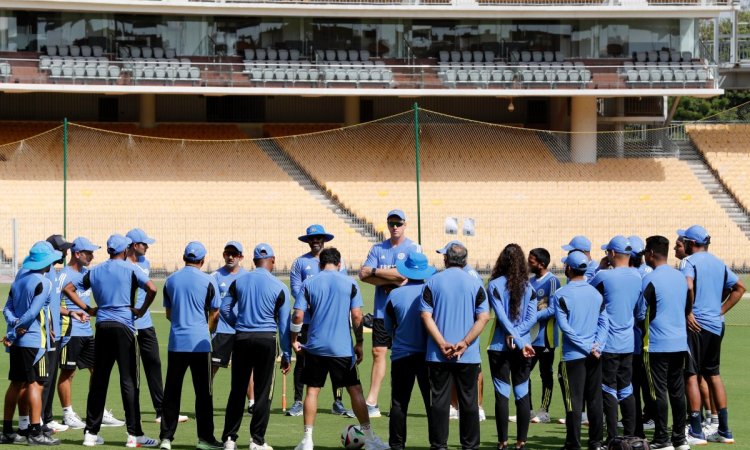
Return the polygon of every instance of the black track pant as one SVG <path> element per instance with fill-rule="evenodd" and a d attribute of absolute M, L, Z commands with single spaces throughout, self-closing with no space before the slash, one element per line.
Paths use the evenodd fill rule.
<path fill-rule="evenodd" d="M 648 378 L 643 360 L 643 354 L 633 354 L 633 371 L 632 380 L 635 403 L 635 427 L 634 435 L 645 439 L 643 423 L 654 418 L 655 414 L 655 403 L 650 394 Z"/>
<path fill-rule="evenodd" d="M 304 387 L 302 376 L 304 365 L 304 356 L 305 352 L 302 352 L 296 355 L 296 362 L 293 370 L 294 392 L 294 402 L 302 401 L 303 397 Z M 304 323 L 302 329 L 297 339 L 302 344 L 306 345 L 309 325 Z M 332 385 L 333 395 L 336 400 L 342 400 L 343 388 Z"/>
<path fill-rule="evenodd" d="M 577 450 L 581 448 L 581 418 L 582 408 L 585 402 L 587 408 L 589 421 L 589 435 L 588 446 L 589 450 L 596 450 L 600 447 L 603 434 L 602 389 L 602 381 L 601 360 L 590 355 L 585 358 L 561 362 L 559 368 L 561 375 L 561 383 L 563 387 L 563 396 L 566 412 L 566 431 L 565 450 Z"/>
<path fill-rule="evenodd" d="M 138 436 L 142 435 L 139 398 L 138 373 L 139 369 L 136 348 L 136 338 L 134 332 L 124 325 L 116 322 L 107 321 L 96 324 L 95 354 L 94 365 L 87 402 L 86 431 L 97 435 L 100 429 L 103 416 L 111 372 L 116 361 L 118 367 L 122 400 L 125 412 L 126 427 L 129 435 Z"/>
<path fill-rule="evenodd" d="M 225 427 L 222 436 L 223 442 L 229 437 L 236 442 L 241 424 L 245 409 L 247 387 L 252 373 L 254 377 L 254 391 L 255 403 L 254 410 L 250 425 L 250 432 L 253 442 L 262 446 L 265 442 L 265 435 L 269 420 L 271 400 L 275 373 L 275 364 L 277 345 L 275 332 L 238 332 L 235 337 L 232 353 L 232 367 L 231 388 L 226 409 Z"/>
<path fill-rule="evenodd" d="M 617 436 L 618 404 L 622 417 L 623 435 L 632 436 L 635 432 L 635 399 L 633 394 L 632 377 L 633 370 L 632 353 L 624 354 L 606 353 L 602 353 L 602 375 L 603 405 L 607 428 L 607 442 Z"/>
<path fill-rule="evenodd" d="M 56 387 L 57 389 L 57 380 L 59 365 L 60 341 L 52 343 L 50 349 L 46 352 L 48 359 L 49 375 L 46 382 L 43 387 L 42 403 L 43 407 L 42 423 L 48 423 L 54 420 L 53 407 Z"/>
<path fill-rule="evenodd" d="M 137 342 L 140 355 L 153 406 L 157 417 L 161 417 L 162 413 L 162 404 L 164 395 L 164 391 L 162 377 L 162 370 L 157 335 L 153 326 L 149 328 L 141 329 L 137 330 Z"/>
<path fill-rule="evenodd" d="M 674 446 L 685 444 L 686 408 L 684 385 L 684 368 L 686 357 L 686 352 L 676 352 L 674 353 L 644 353 L 644 363 L 649 372 L 649 383 L 650 393 L 655 402 L 656 413 L 654 417 L 655 427 L 653 442 L 661 444 L 666 444 L 670 442 L 667 425 L 668 421 L 668 399 L 672 409 L 672 426 L 671 441 Z"/>
<path fill-rule="evenodd" d="M 539 364 L 539 370 L 542 386 L 542 393 L 539 411 L 549 412 L 552 397 L 554 382 L 554 366 L 555 348 L 538 347 L 534 346 L 535 355 L 532 360 L 531 367 L 532 372 L 537 363 Z M 533 409 L 533 400 L 530 393 L 531 408 Z M 531 383 L 528 385 L 531 387 Z"/>
<path fill-rule="evenodd" d="M 160 439 L 166 439 L 173 440 L 177 427 L 180 408 L 182 390 L 185 373 L 190 369 L 195 395 L 195 413 L 198 439 L 213 442 L 214 438 L 213 407 L 211 375 L 211 361 L 209 352 L 170 352 L 168 354 L 168 363 L 166 379 L 166 387 L 162 407 L 162 418 L 160 430 Z"/>
<path fill-rule="evenodd" d="M 512 391 L 514 395 L 517 417 L 517 441 L 522 442 L 527 441 L 530 416 L 530 403 L 529 379 L 531 367 L 531 360 L 524 357 L 520 351 L 489 351 L 488 353 L 495 394 L 495 412 L 498 443 L 504 443 L 508 441 L 509 398 Z"/>
<path fill-rule="evenodd" d="M 473 450 L 479 448 L 480 440 L 479 413 L 477 399 L 478 394 L 477 381 L 480 365 L 476 364 L 452 363 L 437 363 L 429 362 L 428 366 L 431 394 L 431 406 L 432 421 L 429 427 L 430 450 L 447 449 L 447 442 L 449 434 L 449 413 L 451 389 L 452 385 L 456 386 L 459 409 L 459 423 L 461 447 L 465 450 Z"/>
<path fill-rule="evenodd" d="M 389 418 L 389 443 L 391 450 L 402 450 L 405 446 L 407 435 L 407 414 L 415 379 L 420 390 L 424 403 L 429 427 L 431 422 L 430 413 L 430 386 L 424 352 L 391 361 L 391 404 Z"/>

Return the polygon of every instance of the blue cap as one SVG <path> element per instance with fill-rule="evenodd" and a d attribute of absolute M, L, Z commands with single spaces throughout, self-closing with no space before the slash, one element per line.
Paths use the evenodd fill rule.
<path fill-rule="evenodd" d="M 705 228 L 699 225 L 694 225 L 685 230 L 681 229 L 677 231 L 678 236 L 682 237 L 686 240 L 690 240 L 696 242 L 697 244 L 704 245 L 710 243 L 710 236 Z"/>
<path fill-rule="evenodd" d="M 429 265 L 428 259 L 424 254 L 417 252 L 413 252 L 408 254 L 407 258 L 398 261 L 396 267 L 399 274 L 409 279 L 418 280 L 423 280 L 433 275 L 438 270 L 434 267 Z"/>
<path fill-rule="evenodd" d="M 94 244 L 88 239 L 84 237 L 78 237 L 73 241 L 73 245 L 70 250 L 73 252 L 88 251 L 92 252 L 97 250 L 101 248 L 101 247 Z"/>
<path fill-rule="evenodd" d="M 253 255 L 253 259 L 264 259 L 269 258 L 275 256 L 273 250 L 269 244 L 264 243 L 260 243 L 255 247 Z"/>
<path fill-rule="evenodd" d="M 457 240 L 450 240 L 444 247 L 440 249 L 436 250 L 436 253 L 442 254 L 446 254 L 451 246 L 454 245 L 459 245 L 465 248 L 465 245 L 461 242 Z"/>
<path fill-rule="evenodd" d="M 54 249 L 51 244 L 45 241 L 39 241 L 32 246 L 27 257 L 23 260 L 23 268 L 30 270 L 38 270 L 46 268 L 62 258 L 62 252 Z"/>
<path fill-rule="evenodd" d="M 127 249 L 129 245 L 133 242 L 130 238 L 123 236 L 120 234 L 113 234 L 108 238 L 107 243 L 107 252 L 111 255 L 119 254 Z"/>
<path fill-rule="evenodd" d="M 244 250 L 242 245 L 240 242 L 236 241 L 230 241 L 225 244 L 224 249 L 228 248 L 229 247 L 233 247 L 241 254 L 243 254 Z"/>
<path fill-rule="evenodd" d="M 613 251 L 620 254 L 630 254 L 632 250 L 632 246 L 627 238 L 621 235 L 617 235 L 612 238 L 608 243 L 601 246 L 601 250 Z"/>
<path fill-rule="evenodd" d="M 316 236 L 323 236 L 325 242 L 331 241 L 335 237 L 331 234 L 327 233 L 322 225 L 317 224 L 313 224 L 306 228 L 306 234 L 298 237 L 299 240 L 303 242 L 309 242 L 309 238 Z"/>
<path fill-rule="evenodd" d="M 573 251 L 561 260 L 565 265 L 569 266 L 574 269 L 580 271 L 584 271 L 588 268 L 589 259 L 583 252 L 579 251 Z"/>
<path fill-rule="evenodd" d="M 201 243 L 197 241 L 190 241 L 185 248 L 183 256 L 186 261 L 193 262 L 197 262 L 205 258 L 207 252 L 205 246 Z"/>
<path fill-rule="evenodd" d="M 584 252 L 591 252 L 591 241 L 587 237 L 580 235 L 573 237 L 569 244 L 561 246 L 564 251 L 571 251 L 576 250 Z"/>
<path fill-rule="evenodd" d="M 403 220 L 406 221 L 406 217 L 404 212 L 402 210 L 398 209 L 394 209 L 390 211 L 389 211 L 387 215 L 387 218 L 394 216 L 398 217 Z"/>
<path fill-rule="evenodd" d="M 150 245 L 156 242 L 156 240 L 150 237 L 148 237 L 146 233 L 142 229 L 138 228 L 134 228 L 127 233 L 126 236 L 131 239 L 132 243 L 144 243 Z"/>
<path fill-rule="evenodd" d="M 631 256 L 637 256 L 645 250 L 645 243 L 639 236 L 633 235 L 628 237 L 628 241 L 630 242 L 631 246 Z"/>

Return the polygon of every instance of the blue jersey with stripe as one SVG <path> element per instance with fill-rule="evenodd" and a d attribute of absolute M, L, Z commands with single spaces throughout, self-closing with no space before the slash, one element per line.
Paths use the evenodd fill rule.
<path fill-rule="evenodd" d="M 693 278 L 694 292 L 694 301 L 692 306 L 694 317 L 701 327 L 716 335 L 721 335 L 724 319 L 721 313 L 721 307 L 724 296 L 723 292 L 732 288 L 737 283 L 738 277 L 725 263 L 709 252 L 702 251 L 691 255 L 683 260 L 684 264 L 682 271 L 685 277 Z"/>
<path fill-rule="evenodd" d="M 421 321 L 420 302 L 424 283 L 411 280 L 405 285 L 395 289 L 389 293 L 385 311 L 384 323 L 386 331 L 392 336 L 391 359 L 393 361 L 416 354 L 425 354 L 427 333 Z"/>
<path fill-rule="evenodd" d="M 62 333 L 65 344 L 69 337 L 75 336 L 80 337 L 93 336 L 91 322 L 81 322 L 70 317 L 62 317 Z M 64 287 L 71 283 L 76 287 L 79 285 L 82 278 L 90 269 L 83 267 L 81 273 L 69 266 L 65 266 L 59 274 L 60 286 Z M 84 290 L 78 289 L 75 291 L 79 297 L 87 306 L 91 306 L 91 289 Z M 80 311 L 82 310 L 66 296 L 62 294 L 61 299 L 62 306 L 71 311 Z"/>
<path fill-rule="evenodd" d="M 321 271 L 319 259 L 309 252 L 294 260 L 290 270 L 290 288 L 292 297 L 296 298 L 300 291 L 305 280 L 316 275 Z M 347 271 L 345 263 L 342 258 L 339 272 L 346 275 Z M 309 322 L 309 317 L 305 315 L 303 323 L 308 324 Z"/>
<path fill-rule="evenodd" d="M 587 357 L 595 346 L 602 352 L 609 345 L 607 339 L 609 323 L 602 295 L 584 280 L 579 280 L 570 282 L 555 292 L 551 299 L 562 338 L 562 361 L 570 361 Z"/>
<path fill-rule="evenodd" d="M 171 322 L 168 347 L 168 351 L 177 352 L 211 352 L 211 338 L 209 330 L 208 320 L 211 309 L 216 309 L 213 305 L 219 304 L 219 291 L 215 278 L 192 266 L 185 266 L 168 277 L 165 283 L 163 291 L 163 305 L 165 309 L 169 309 Z"/>
<path fill-rule="evenodd" d="M 143 316 L 135 320 L 135 325 L 136 329 L 144 329 L 153 327 L 153 322 L 151 316 L 150 309 Z M 145 276 L 146 278 L 150 278 L 150 263 L 144 256 L 140 256 L 134 264 Z M 146 291 L 142 288 L 137 289 L 136 308 L 140 308 L 143 304 L 146 296 Z"/>
<path fill-rule="evenodd" d="M 421 247 L 409 239 L 407 237 L 402 243 L 394 247 L 389 239 L 377 244 L 373 245 L 363 266 L 379 269 L 395 268 L 397 261 L 405 259 L 409 253 L 421 251 Z M 394 286 L 375 286 L 374 311 L 375 318 L 383 318 L 387 295 Z"/>
<path fill-rule="evenodd" d="M 538 333 L 531 345 L 538 347 L 555 348 L 558 346 L 558 327 L 555 319 L 553 306 L 550 299 L 556 290 L 560 288 L 560 283 L 557 277 L 551 272 L 547 272 L 541 277 L 531 277 L 529 282 L 532 288 L 536 293 L 538 305 L 537 318 L 539 329 Z"/>
<path fill-rule="evenodd" d="M 504 275 L 489 282 L 487 288 L 490 304 L 495 314 L 495 319 L 489 350 L 496 351 L 510 351 L 511 349 L 507 346 L 505 337 L 509 335 L 513 336 L 517 348 L 530 343 L 530 330 L 536 322 L 537 310 L 537 295 L 531 286 L 527 285 L 520 303 L 517 317 L 512 317 L 510 310 L 511 297 L 507 287 L 507 279 Z"/>
<path fill-rule="evenodd" d="M 633 353 L 635 337 L 633 329 L 635 325 L 635 311 L 638 300 L 641 294 L 641 288 L 642 280 L 640 274 L 636 269 L 629 267 L 619 267 L 611 269 L 599 271 L 589 283 L 602 294 L 609 320 L 609 335 L 607 339 L 607 353 L 624 354 Z"/>
<path fill-rule="evenodd" d="M 650 352 L 678 352 L 687 351 L 687 331 L 685 314 L 688 288 L 684 275 L 679 271 L 664 263 L 645 276 L 642 281 L 642 294 L 639 300 L 637 313 L 639 322 L 643 321 L 644 327 L 643 350 Z"/>
<path fill-rule="evenodd" d="M 38 272 L 28 271 L 16 277 L 12 284 L 4 312 L 5 317 L 9 327 L 9 337 L 15 345 L 20 347 L 40 349 L 42 355 L 44 350 L 49 347 L 49 311 L 46 305 L 54 298 L 54 287 L 49 278 Z M 25 329 L 26 333 L 20 336 L 15 333 L 19 329 Z"/>
<path fill-rule="evenodd" d="M 223 300 L 228 297 L 231 299 L 229 288 L 234 281 L 243 274 L 248 273 L 246 269 L 240 267 L 237 273 L 231 273 L 226 267 L 222 267 L 212 274 L 217 283 L 219 291 L 219 301 L 217 305 L 212 305 L 215 309 L 219 309 Z M 215 334 L 235 334 L 235 329 L 227 323 L 223 316 L 220 313 Z M 233 312 L 237 316 L 237 305 L 235 301 Z"/>

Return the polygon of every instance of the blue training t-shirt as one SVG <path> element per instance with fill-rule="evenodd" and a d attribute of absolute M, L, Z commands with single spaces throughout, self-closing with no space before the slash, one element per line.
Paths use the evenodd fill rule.
<path fill-rule="evenodd" d="M 517 348 L 522 347 L 530 342 L 530 331 L 537 320 L 537 295 L 531 286 L 527 285 L 520 303 L 517 317 L 513 318 L 510 309 L 510 294 L 507 289 L 507 279 L 504 275 L 492 280 L 488 283 L 487 290 L 492 308 L 495 313 L 496 319 L 494 323 L 489 350 L 494 351 L 512 351 L 507 345 L 505 337 L 509 335 L 513 336 Z"/>
<path fill-rule="evenodd" d="M 420 304 L 420 312 L 430 312 L 440 332 L 446 341 L 454 344 L 462 340 L 474 324 L 478 315 L 489 312 L 489 307 L 486 291 L 476 279 L 458 267 L 451 267 L 431 277 L 425 284 Z M 446 359 L 434 339 L 428 335 L 427 342 L 426 360 L 432 362 L 440 362 L 470 364 L 477 364 L 481 362 L 478 338 L 473 341 L 460 358 Z"/>
<path fill-rule="evenodd" d="M 386 331 L 392 336 L 391 359 L 393 361 L 416 354 L 425 355 L 427 334 L 421 320 L 420 302 L 424 283 L 410 280 L 406 285 L 392 290 L 389 294 L 385 309 L 384 323 Z"/>
<path fill-rule="evenodd" d="M 636 323 L 633 330 L 634 332 L 634 354 L 638 355 L 642 354 L 644 344 L 643 339 L 643 334 L 641 329 L 638 323 Z M 652 273 L 652 268 L 644 263 L 637 267 L 636 268 L 643 279 L 647 274 Z"/>
<path fill-rule="evenodd" d="M 65 345 L 70 337 L 85 337 L 93 335 L 91 322 L 81 322 L 71 317 L 62 317 L 62 324 L 63 345 Z M 82 278 L 90 270 L 84 266 L 80 273 L 69 266 L 65 266 L 58 276 L 62 288 L 71 283 L 77 288 Z M 91 306 L 91 289 L 83 290 L 77 289 L 76 293 L 79 297 L 87 306 Z M 82 310 L 64 294 L 61 297 L 62 305 L 70 311 L 80 311 Z"/>
<path fill-rule="evenodd" d="M 237 273 L 232 273 L 227 270 L 226 267 L 222 267 L 212 274 L 217 283 L 219 291 L 219 302 L 212 307 L 218 310 L 221 306 L 221 302 L 226 298 L 231 298 L 231 294 L 229 292 L 229 288 L 234 281 L 243 274 L 248 273 L 248 271 L 241 266 Z M 227 323 L 223 316 L 220 313 L 215 334 L 235 334 L 235 329 Z M 237 316 L 237 304 L 233 308 L 233 313 Z"/>
<path fill-rule="evenodd" d="M 663 264 L 645 276 L 642 282 L 642 294 L 639 300 L 637 315 L 638 321 L 644 321 L 643 351 L 651 352 L 678 352 L 687 351 L 687 332 L 685 312 L 688 286 L 685 278 L 680 271 Z"/>
<path fill-rule="evenodd" d="M 397 246 L 392 246 L 390 239 L 384 241 L 374 245 L 372 247 L 363 266 L 379 269 L 395 268 L 397 261 L 405 259 L 409 253 L 421 251 L 421 247 L 406 237 L 403 243 Z M 381 319 L 384 317 L 384 310 L 388 293 L 393 287 L 391 286 L 375 286 L 374 305 L 374 317 Z"/>
<path fill-rule="evenodd" d="M 145 315 L 135 320 L 135 328 L 139 330 L 153 327 L 153 322 L 151 316 L 150 309 L 144 314 Z M 150 278 L 150 263 L 144 256 L 140 256 L 134 264 L 137 267 L 145 274 L 146 278 Z M 136 308 L 140 308 L 143 304 L 145 300 L 146 294 L 145 290 L 142 287 L 137 290 Z"/>
<path fill-rule="evenodd" d="M 46 306 L 54 296 L 54 286 L 48 278 L 37 272 L 25 272 L 24 274 L 17 276 L 11 286 L 8 300 L 4 313 L 9 326 L 9 335 L 14 345 L 19 347 L 39 349 L 35 362 L 39 360 L 49 346 L 48 322 L 49 318 L 48 311 Z M 26 334 L 18 336 L 15 331 L 20 328 L 26 329 Z"/>
<path fill-rule="evenodd" d="M 52 282 L 52 292 L 48 306 L 51 320 L 50 327 L 54 332 L 55 337 L 54 341 L 59 343 L 62 338 L 62 322 L 60 313 L 61 307 L 61 302 L 57 300 L 61 298 L 62 287 L 56 270 L 53 265 L 44 276 Z"/>
<path fill-rule="evenodd" d="M 304 350 L 317 356 L 342 357 L 354 357 L 350 324 L 350 313 L 352 309 L 362 308 L 363 302 L 359 287 L 353 279 L 336 271 L 324 270 L 314 277 L 306 280 L 295 301 L 294 308 L 304 312 L 310 316 L 307 343 Z"/>
<path fill-rule="evenodd" d="M 595 343 L 598 344 L 599 351 L 603 352 L 609 344 L 607 340 L 609 323 L 602 295 L 584 280 L 579 280 L 570 282 L 555 292 L 551 299 L 557 320 L 562 336 L 562 361 L 570 361 L 585 358 L 589 355 Z"/>
<path fill-rule="evenodd" d="M 710 253 L 703 251 L 691 255 L 683 260 L 684 266 L 681 270 L 685 277 L 693 278 L 694 290 L 694 301 L 692 306 L 694 317 L 701 327 L 716 335 L 721 335 L 725 318 L 721 314 L 721 308 L 724 290 L 733 288 L 738 280 L 737 275 L 727 267 L 725 263 Z"/>
<path fill-rule="evenodd" d="M 555 348 L 558 346 L 558 337 L 559 333 L 554 310 L 551 300 L 551 296 L 559 289 L 560 283 L 557 277 L 551 272 L 548 272 L 540 278 L 532 277 L 529 281 L 532 288 L 536 293 L 538 304 L 537 318 L 538 324 L 538 333 L 531 345 L 536 347 Z M 539 310 L 541 304 L 545 305 Z"/>
<path fill-rule="evenodd" d="M 294 260 L 290 272 L 290 288 L 292 296 L 295 300 L 302 287 L 304 281 L 320 272 L 319 259 L 309 252 Z M 342 258 L 339 272 L 346 275 L 347 271 L 345 263 Z M 305 315 L 303 323 L 308 324 L 309 322 L 309 317 Z"/>
<path fill-rule="evenodd" d="M 609 334 L 607 340 L 607 353 L 622 354 L 633 353 L 634 347 L 634 339 L 635 311 L 638 300 L 641 294 L 642 279 L 640 273 L 632 267 L 620 267 L 599 271 L 589 283 L 602 294 L 609 322 Z"/>
<path fill-rule="evenodd" d="M 170 309 L 171 324 L 168 347 L 169 352 L 211 352 L 211 339 L 208 322 L 210 312 L 219 301 L 219 291 L 215 278 L 192 266 L 186 266 L 169 276 L 165 283 L 163 291 L 163 305 L 165 309 Z"/>

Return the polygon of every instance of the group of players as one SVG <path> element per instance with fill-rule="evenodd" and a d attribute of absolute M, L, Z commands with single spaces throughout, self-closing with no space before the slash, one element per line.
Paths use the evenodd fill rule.
<path fill-rule="evenodd" d="M 478 449 L 482 376 L 479 337 L 495 311 L 488 354 L 494 390 L 498 449 L 508 449 L 508 422 L 517 421 L 516 449 L 525 449 L 530 422 L 549 422 L 555 350 L 562 335 L 562 359 L 557 370 L 566 409 L 565 450 L 581 449 L 581 422 L 589 421 L 589 450 L 598 450 L 617 438 L 619 408 L 624 435 L 643 435 L 643 422 L 654 421 L 652 448 L 685 450 L 708 441 L 732 443 L 724 386 L 718 371 L 724 316 L 746 291 L 736 275 L 709 251 L 710 237 L 700 225 L 679 231 L 674 254 L 682 260 L 680 272 L 668 265 L 669 240 L 661 235 L 642 239 L 617 235 L 601 248 L 607 255 L 600 261 L 592 260 L 590 240 L 576 235 L 564 248 L 565 287 L 547 270 L 551 254 L 539 247 L 526 254 L 517 244 L 509 244 L 500 252 L 487 285 L 467 263 L 468 249 L 456 240 L 442 248 L 445 271 L 430 266 L 419 245 L 406 237 L 406 215 L 397 209 L 386 214 L 390 238 L 373 246 L 358 274 L 361 281 L 375 286 L 374 313 L 363 317 L 359 285 L 348 276 L 339 251 L 324 244 L 334 238 L 319 225 L 311 225 L 300 238 L 311 250 L 293 262 L 289 289 L 274 276 L 275 254 L 269 244 L 258 244 L 253 251 L 254 271 L 243 269 L 244 248 L 238 241 L 227 242 L 223 254 L 225 265 L 211 276 L 202 271 L 207 251 L 200 242 L 190 242 L 183 253 L 184 267 L 168 277 L 163 289 L 164 307 L 170 326 L 166 386 L 163 390 L 156 334 L 147 311 L 156 295 L 145 253 L 154 240 L 139 228 L 107 240 L 108 261 L 89 268 L 98 247 L 82 236 L 68 244 L 59 234 L 33 245 L 13 285 L 3 312 L 9 329 L 4 342 L 10 353 L 10 384 L 5 398 L 2 443 L 60 444 L 51 433 L 69 428 L 84 428 L 83 446 L 101 445 L 100 426 L 124 424 L 107 413 L 105 402 L 111 369 L 118 364 L 129 447 L 156 446 L 170 450 L 178 424 L 183 377 L 191 369 L 199 449 L 235 449 L 247 398 L 251 399 L 250 450 L 273 450 L 265 440 L 279 346 L 282 374 L 291 371 L 291 351 L 296 353 L 294 402 L 286 415 L 304 415 L 304 435 L 296 450 L 312 450 L 318 395 L 329 374 L 335 397 L 332 412 L 358 418 L 367 450 L 404 449 L 407 436 L 406 417 L 415 380 L 420 388 L 427 413 L 431 449 L 447 449 L 449 418 L 459 418 L 461 448 Z M 231 362 L 231 385 L 221 441 L 214 436 L 212 380 L 218 368 Z M 137 383 L 140 353 L 161 429 L 158 441 L 143 435 Z M 381 416 L 377 400 L 391 350 L 391 405 L 388 444 L 375 436 L 369 419 Z M 77 368 L 92 371 L 85 422 L 71 408 L 70 382 Z M 369 394 L 365 397 L 356 367 L 363 359 L 363 324 L 372 328 L 372 370 Z M 540 407 L 532 414 L 529 375 L 539 362 L 543 396 Z M 63 408 L 63 424 L 53 421 L 51 409 L 58 363 L 62 371 L 57 386 Z M 352 409 L 347 411 L 340 400 L 343 388 L 350 394 Z M 517 416 L 510 417 L 508 403 L 513 391 Z M 63 262 L 69 249 L 70 261 L 59 273 L 53 266 Z M 20 416 L 18 432 L 12 427 L 16 405 Z M 701 406 L 717 421 L 704 423 Z M 672 409 L 672 431 L 668 432 L 668 403 Z M 88 319 L 96 315 L 96 340 Z M 641 390 L 646 414 L 641 413 Z"/>

